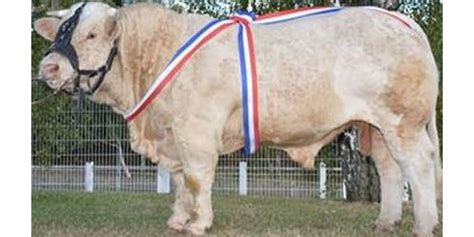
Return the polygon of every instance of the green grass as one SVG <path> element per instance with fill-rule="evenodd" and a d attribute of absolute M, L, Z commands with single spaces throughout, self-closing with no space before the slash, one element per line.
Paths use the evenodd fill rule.
<path fill-rule="evenodd" d="M 294 199 L 259 197 L 218 196 L 213 198 L 215 214 L 214 224 L 208 236 L 328 236 L 411 236 L 411 228 L 413 220 L 409 206 L 405 206 L 401 229 L 393 233 L 385 233 L 374 231 L 370 228 L 378 213 L 378 204 L 366 203 L 348 203 L 337 201 L 326 201 L 307 199 Z M 171 213 L 172 196 L 168 195 L 115 193 L 32 192 L 32 236 L 99 236 L 103 237 L 132 236 L 189 236 L 185 234 L 176 234 L 166 229 L 166 221 Z M 436 230 L 436 236 L 441 236 L 442 225 Z"/>

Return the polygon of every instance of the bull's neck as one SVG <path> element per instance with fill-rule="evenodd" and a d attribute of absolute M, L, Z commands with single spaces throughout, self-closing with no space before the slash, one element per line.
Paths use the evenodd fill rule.
<path fill-rule="evenodd" d="M 103 84 L 92 98 L 95 102 L 108 104 L 114 108 L 118 112 L 124 113 L 134 106 L 165 67 L 175 52 L 183 42 L 196 31 L 205 19 L 198 17 L 200 22 L 196 22 L 196 17 L 180 15 L 172 11 L 158 7 L 155 9 L 145 11 L 156 11 L 156 14 L 152 14 L 141 12 L 135 8 L 130 11 L 124 10 L 122 18 L 119 23 L 123 29 L 119 41 L 118 53 L 115 59 L 111 69 L 105 78 Z M 152 16 L 153 20 L 145 17 L 136 17 L 137 14 Z M 160 96 L 156 99 L 165 100 L 166 96 Z"/>

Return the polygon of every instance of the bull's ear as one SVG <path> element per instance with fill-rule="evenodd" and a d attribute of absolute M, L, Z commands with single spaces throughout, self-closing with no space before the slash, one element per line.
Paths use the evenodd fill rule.
<path fill-rule="evenodd" d="M 118 19 L 118 10 L 114 8 L 110 8 L 108 11 L 109 16 L 110 16 L 106 22 L 106 31 L 109 35 L 110 39 L 114 40 L 118 38 L 121 33 L 121 29 L 117 19 Z"/>
<path fill-rule="evenodd" d="M 34 24 L 34 28 L 37 33 L 44 38 L 50 41 L 54 41 L 59 25 L 60 20 L 57 18 L 49 17 L 45 17 L 37 20 Z"/>

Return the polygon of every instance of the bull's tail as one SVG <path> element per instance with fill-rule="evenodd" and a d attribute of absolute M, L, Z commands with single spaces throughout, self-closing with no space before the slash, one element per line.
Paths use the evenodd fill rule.
<path fill-rule="evenodd" d="M 437 128 L 436 123 L 436 112 L 434 112 L 432 117 L 426 127 L 428 135 L 435 149 L 434 154 L 435 175 L 436 187 L 436 192 L 437 198 L 438 200 L 442 200 L 442 191 L 443 187 L 442 180 L 442 167 L 440 154 L 439 147 L 439 140 Z"/>

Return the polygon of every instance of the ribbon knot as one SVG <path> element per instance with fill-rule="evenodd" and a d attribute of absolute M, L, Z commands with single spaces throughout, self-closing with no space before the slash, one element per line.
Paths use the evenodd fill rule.
<path fill-rule="evenodd" d="M 255 13 L 246 11 L 238 10 L 240 11 L 236 11 L 234 14 L 229 17 L 229 19 L 236 23 L 241 24 L 247 25 L 256 20 L 256 16 Z"/>

